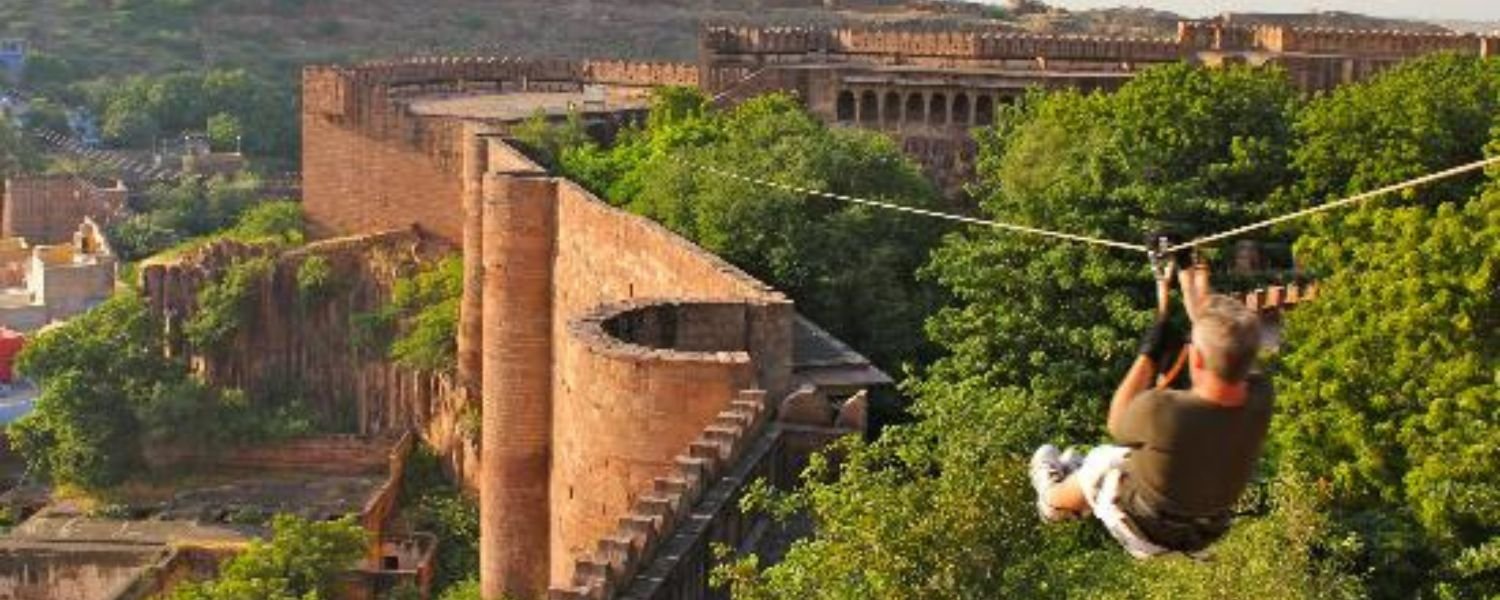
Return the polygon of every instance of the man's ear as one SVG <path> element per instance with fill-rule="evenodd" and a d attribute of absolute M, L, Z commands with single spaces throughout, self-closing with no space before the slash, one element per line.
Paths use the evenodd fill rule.
<path fill-rule="evenodd" d="M 1194 370 L 1201 370 L 1205 369 L 1205 361 L 1203 356 L 1199 349 L 1196 346 L 1189 344 L 1189 361 L 1190 367 Z"/>

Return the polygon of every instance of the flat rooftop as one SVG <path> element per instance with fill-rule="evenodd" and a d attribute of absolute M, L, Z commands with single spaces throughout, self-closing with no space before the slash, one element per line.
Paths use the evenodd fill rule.
<path fill-rule="evenodd" d="M 892 385 L 895 380 L 875 366 L 865 357 L 799 313 L 794 323 L 793 334 L 793 372 L 800 381 L 826 387 L 874 387 Z"/>
<path fill-rule="evenodd" d="M 235 544 L 264 534 L 271 515 L 289 512 L 317 522 L 361 512 L 366 503 L 377 494 L 387 478 L 385 474 L 348 475 L 284 472 L 261 473 L 224 473 L 189 481 L 174 482 L 161 489 L 133 488 L 120 492 L 118 515 L 96 516 L 72 501 L 56 501 L 11 531 L 6 539 L 15 541 L 153 544 Z"/>
<path fill-rule="evenodd" d="M 642 111 L 649 108 L 650 99 L 640 93 L 627 90 L 610 90 L 605 94 L 603 102 L 591 101 L 584 92 L 534 92 L 492 93 L 439 97 L 425 96 L 406 101 L 412 113 L 423 116 L 441 116 L 490 121 L 512 122 L 523 121 L 539 113 L 554 117 L 563 117 L 575 112 L 583 116 L 612 114 L 624 111 Z"/>

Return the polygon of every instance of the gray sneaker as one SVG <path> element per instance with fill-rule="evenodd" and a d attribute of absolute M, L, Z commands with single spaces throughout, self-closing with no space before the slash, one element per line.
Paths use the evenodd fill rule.
<path fill-rule="evenodd" d="M 1040 446 L 1030 459 L 1029 472 L 1031 482 L 1037 494 L 1037 506 L 1040 517 L 1047 522 L 1061 521 L 1068 517 L 1067 513 L 1052 506 L 1046 502 L 1046 496 L 1052 486 L 1063 481 L 1067 474 L 1060 460 L 1059 450 L 1051 444 Z"/>
<path fill-rule="evenodd" d="M 1086 455 L 1074 447 L 1070 447 L 1060 455 L 1059 460 L 1066 474 L 1071 474 L 1080 468 Z"/>

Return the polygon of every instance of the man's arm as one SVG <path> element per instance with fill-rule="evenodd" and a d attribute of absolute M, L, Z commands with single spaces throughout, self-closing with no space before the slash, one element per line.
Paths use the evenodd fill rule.
<path fill-rule="evenodd" d="M 1107 426 L 1111 436 L 1118 440 L 1122 438 L 1120 430 L 1120 425 L 1125 414 L 1132 401 L 1149 388 L 1157 371 L 1154 361 L 1149 356 L 1141 355 L 1136 360 L 1116 390 L 1112 398 L 1107 419 Z"/>
<path fill-rule="evenodd" d="M 1172 341 L 1167 322 L 1170 312 L 1171 275 L 1175 268 L 1169 265 L 1164 278 L 1157 279 L 1157 309 L 1156 322 L 1142 341 L 1139 355 L 1117 388 L 1111 401 L 1107 419 L 1107 428 L 1111 435 L 1118 439 L 1121 420 L 1131 402 L 1139 395 L 1149 389 Z"/>

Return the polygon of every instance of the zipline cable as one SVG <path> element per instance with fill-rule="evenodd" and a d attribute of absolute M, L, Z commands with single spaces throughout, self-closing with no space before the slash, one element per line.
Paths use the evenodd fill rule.
<path fill-rule="evenodd" d="M 1151 254 L 1171 254 L 1263 229 L 1292 220 L 1420 186 L 1485 168 L 1500 163 L 1500 155 L 1412 179 L 1316 206 L 1304 209 L 1165 248 L 1159 252 L 1147 246 L 997 221 L 976 218 L 810 189 L 748 176 L 706 165 L 694 164 L 684 159 L 683 163 L 712 174 L 764 187 L 900 212 L 1028 234 Z"/>
<path fill-rule="evenodd" d="M 699 165 L 704 171 L 723 177 L 734 179 L 761 186 L 775 188 L 794 193 L 816 196 L 862 205 L 906 213 L 970 224 L 985 226 L 1023 233 L 1146 253 L 1151 251 L 1146 246 L 1048 230 L 1015 224 L 987 220 L 849 196 L 799 187 L 772 181 L 754 178 L 704 165 Z"/>
<path fill-rule="evenodd" d="M 1445 170 L 1334 201 L 1240 227 L 1166 248 L 1165 254 L 1170 254 L 1274 226 L 1281 223 L 1381 196 L 1402 191 L 1470 172 L 1482 169 L 1495 164 L 1500 164 L 1500 155 Z"/>

